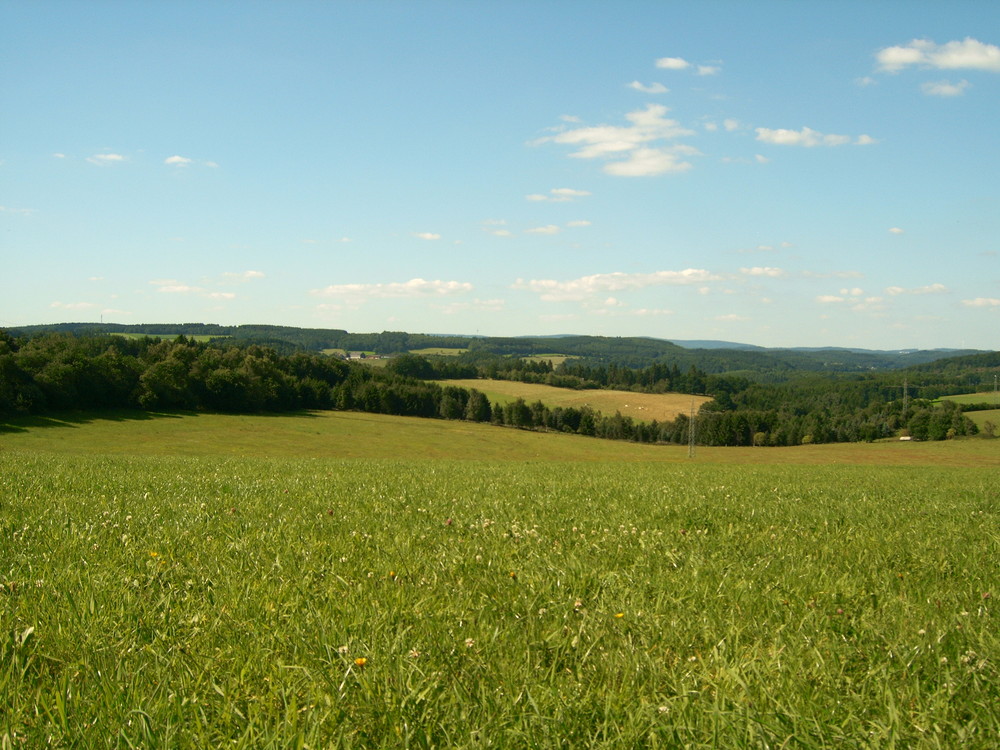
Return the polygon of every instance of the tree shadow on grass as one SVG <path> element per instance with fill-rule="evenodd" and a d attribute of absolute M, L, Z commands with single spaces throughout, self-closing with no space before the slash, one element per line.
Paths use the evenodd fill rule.
<path fill-rule="evenodd" d="M 60 412 L 42 415 L 36 415 L 0 420 L 0 434 L 9 433 L 21 433 L 40 428 L 75 428 L 101 421 L 122 422 L 145 421 L 161 419 L 176 419 L 197 417 L 209 414 L 224 414 L 230 416 L 276 417 L 280 416 L 289 417 L 316 418 L 316 413 L 304 411 L 273 413 L 240 414 L 225 412 L 205 412 L 186 410 L 166 411 L 118 410 L 101 411 Z"/>

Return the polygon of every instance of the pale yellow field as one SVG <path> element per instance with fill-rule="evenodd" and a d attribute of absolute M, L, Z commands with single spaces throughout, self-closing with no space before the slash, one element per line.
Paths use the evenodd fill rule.
<path fill-rule="evenodd" d="M 540 401 L 551 408 L 558 407 L 579 407 L 587 406 L 608 416 L 618 413 L 646 422 L 671 420 L 680 414 L 690 414 L 693 402 L 695 411 L 704 403 L 712 399 L 708 397 L 673 393 L 661 394 L 650 394 L 611 390 L 575 390 L 511 381 L 479 379 L 440 381 L 442 385 L 454 385 L 465 388 L 473 388 L 485 394 L 491 402 L 505 404 L 519 397 L 530 403 Z"/>

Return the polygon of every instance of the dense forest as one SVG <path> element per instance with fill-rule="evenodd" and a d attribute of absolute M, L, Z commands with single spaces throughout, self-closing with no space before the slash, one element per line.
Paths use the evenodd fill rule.
<path fill-rule="evenodd" d="M 334 349 L 388 355 L 397 355 L 420 349 L 443 348 L 466 350 L 469 355 L 498 356 L 516 358 L 544 355 L 562 355 L 572 357 L 584 365 L 597 366 L 614 364 L 634 370 L 656 364 L 676 365 L 683 370 L 693 367 L 711 374 L 741 372 L 758 381 L 779 382 L 800 372 L 857 373 L 898 369 L 939 359 L 943 356 L 973 353 L 967 350 L 944 353 L 937 351 L 878 351 L 837 348 L 795 349 L 767 349 L 744 346 L 700 348 L 685 348 L 667 340 L 644 337 L 561 336 L 549 337 L 493 337 L 417 334 L 395 331 L 376 333 L 351 333 L 338 329 L 313 329 L 267 325 L 225 326 L 199 323 L 158 324 L 64 323 L 13 328 L 10 332 L 16 336 L 35 336 L 43 333 L 60 332 L 78 335 L 115 334 L 147 335 L 173 338 L 178 335 L 223 338 L 240 345 L 255 343 L 270 347 L 283 355 L 297 351 L 316 352 Z"/>
<path fill-rule="evenodd" d="M 487 422 L 521 428 L 550 430 L 641 442 L 686 443 L 694 430 L 695 442 L 705 445 L 791 445 L 814 442 L 869 441 L 907 433 L 918 439 L 941 439 L 976 434 L 977 428 L 962 412 L 981 407 L 932 401 L 940 396 L 978 390 L 1000 369 L 1000 352 L 943 360 L 941 367 L 922 366 L 899 372 L 827 375 L 805 372 L 778 382 L 760 382 L 743 374 L 708 373 L 682 359 L 635 368 L 616 363 L 594 364 L 592 358 L 573 358 L 556 365 L 544 358 L 525 359 L 473 347 L 458 356 L 439 357 L 404 354 L 390 359 L 384 367 L 371 367 L 300 349 L 285 354 L 272 347 L 221 336 L 205 342 L 181 335 L 169 339 L 46 332 L 18 338 L 0 330 L 0 417 L 79 409 L 210 410 L 228 412 L 283 412 L 307 409 L 336 409 Z M 610 388 L 652 393 L 680 392 L 711 395 L 714 400 L 702 406 L 693 423 L 686 414 L 667 422 L 639 422 L 619 414 L 605 415 L 588 408 L 555 408 L 519 400 L 504 405 L 492 404 L 478 391 L 440 384 L 450 379 L 479 377 L 515 380 L 578 389 Z"/>

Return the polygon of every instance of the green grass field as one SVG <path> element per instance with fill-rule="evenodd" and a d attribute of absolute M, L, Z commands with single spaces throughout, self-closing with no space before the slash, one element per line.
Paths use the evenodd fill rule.
<path fill-rule="evenodd" d="M 1000 631 L 995 615 L 1000 534 L 997 488 L 1000 439 L 731 450 L 644 446 L 470 424 L 341 413 L 263 417 L 122 414 L 19 421 L 0 432 L 0 747 L 287 748 L 824 747 L 993 748 L 1000 733 Z"/>
<path fill-rule="evenodd" d="M 975 403 L 997 404 L 1000 409 L 1000 397 L 995 393 L 991 391 L 989 392 L 983 392 L 950 396 L 945 396 L 940 400 L 949 400 L 964 404 Z"/>
<path fill-rule="evenodd" d="M 617 412 L 637 420 L 647 422 L 672 420 L 679 414 L 689 414 L 693 403 L 696 410 L 711 398 L 677 393 L 654 394 L 602 389 L 578 390 L 515 381 L 482 379 L 438 381 L 443 385 L 452 385 L 479 390 L 493 403 L 505 404 L 521 397 L 529 403 L 540 401 L 551 408 L 588 406 L 610 417 Z"/>

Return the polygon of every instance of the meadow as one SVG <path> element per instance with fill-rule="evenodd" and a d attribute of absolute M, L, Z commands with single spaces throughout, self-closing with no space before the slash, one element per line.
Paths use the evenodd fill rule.
<path fill-rule="evenodd" d="M 506 380 L 482 379 L 439 380 L 442 385 L 452 385 L 469 389 L 475 389 L 485 394 L 491 403 L 504 404 L 521 398 L 530 403 L 540 401 L 550 408 L 580 408 L 585 406 L 609 416 L 619 412 L 625 416 L 644 422 L 673 420 L 680 414 L 690 414 L 693 402 L 695 411 L 705 402 L 710 401 L 711 397 L 674 393 L 657 394 L 608 389 L 595 389 L 579 390 Z"/>
<path fill-rule="evenodd" d="M 963 404 L 997 404 L 999 408 L 977 411 L 965 412 L 967 416 L 982 430 L 986 427 L 986 422 L 991 422 L 995 428 L 1000 428 L 1000 399 L 996 392 L 981 392 L 951 396 L 945 396 L 940 400 L 948 400 Z"/>
<path fill-rule="evenodd" d="M 1000 440 L 726 449 L 649 446 L 450 422 L 335 413 L 265 417 L 124 413 L 17 421 L 0 434 L 0 746 L 185 748 L 508 747 L 993 747 L 1000 732 L 1000 633 L 994 613 L 1000 538 L 997 492 Z"/>

